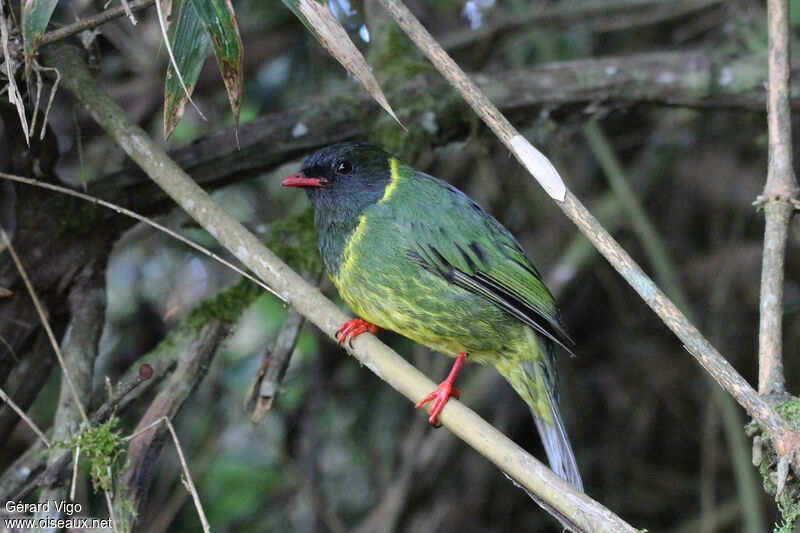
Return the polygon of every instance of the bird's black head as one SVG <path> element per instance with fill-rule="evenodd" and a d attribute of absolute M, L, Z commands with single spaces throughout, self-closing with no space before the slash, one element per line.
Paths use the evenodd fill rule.
<path fill-rule="evenodd" d="M 391 181 L 390 165 L 389 160 L 392 156 L 381 149 L 367 143 L 347 142 L 328 146 L 317 151 L 305 161 L 300 172 L 285 178 L 282 182 L 283 187 L 304 187 L 315 209 L 317 217 L 338 220 L 358 217 L 365 208 L 379 201 L 383 196 L 386 188 Z"/>

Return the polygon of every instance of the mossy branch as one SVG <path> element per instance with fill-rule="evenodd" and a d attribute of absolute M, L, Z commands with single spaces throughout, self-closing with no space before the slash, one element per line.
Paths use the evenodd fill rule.
<path fill-rule="evenodd" d="M 155 143 L 124 112 L 109 96 L 91 74 L 75 48 L 55 44 L 45 55 L 46 64 L 59 66 L 64 80 L 63 84 L 131 158 L 192 217 L 264 281 L 275 289 L 299 312 L 333 339 L 338 327 L 349 318 L 336 306 L 283 262 L 240 224 L 224 211 Z M 598 503 L 574 488 L 473 412 L 457 401 L 450 401 L 439 418 L 451 431 L 494 463 L 537 497 L 555 515 L 574 531 L 597 531 L 632 532 L 637 531 Z M 365 334 L 354 340 L 350 353 L 381 378 L 412 401 L 418 401 L 434 388 L 435 384 L 374 336 Z"/>

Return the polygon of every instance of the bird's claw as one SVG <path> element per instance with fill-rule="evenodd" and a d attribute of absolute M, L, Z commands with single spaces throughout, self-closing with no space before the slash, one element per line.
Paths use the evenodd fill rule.
<path fill-rule="evenodd" d="M 450 397 L 460 398 L 460 390 L 453 387 L 451 382 L 445 381 L 440 383 L 438 387 L 415 405 L 416 408 L 420 408 L 433 399 L 430 414 L 428 421 L 431 425 L 438 428 L 442 426 L 437 419 Z"/>
<path fill-rule="evenodd" d="M 344 323 L 339 329 L 336 334 L 337 343 L 341 346 L 346 340 L 352 349 L 352 340 L 359 335 L 363 333 L 368 332 L 374 335 L 377 333 L 379 328 L 375 325 L 360 318 L 355 318 Z"/>

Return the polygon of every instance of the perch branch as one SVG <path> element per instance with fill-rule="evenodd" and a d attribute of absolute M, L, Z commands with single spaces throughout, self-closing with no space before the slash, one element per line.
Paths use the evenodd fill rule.
<path fill-rule="evenodd" d="M 64 79 L 64 85 L 138 165 L 203 227 L 210 230 L 217 239 L 263 280 L 285 297 L 294 308 L 333 339 L 338 327 L 349 318 L 337 307 L 286 265 L 240 224 L 223 210 L 152 141 L 142 129 L 132 122 L 96 81 L 74 47 L 51 47 L 46 62 L 59 65 Z M 450 401 L 439 418 L 449 429 L 546 503 L 552 514 L 561 516 L 567 526 L 574 531 L 595 531 L 634 532 L 635 530 L 600 504 L 574 488 L 473 412 L 457 401 Z M 356 339 L 349 351 L 368 368 L 415 403 L 435 387 L 434 383 L 372 335 L 364 334 Z"/>
<path fill-rule="evenodd" d="M 784 259 L 789 223 L 798 204 L 798 187 L 792 168 L 791 112 L 789 102 L 790 91 L 789 8 L 787 0 L 769 0 L 767 4 L 769 45 L 768 108 L 769 162 L 767 178 L 763 194 L 757 200 L 763 207 L 765 214 L 765 228 L 760 299 L 759 346 L 759 393 L 766 396 L 780 396 L 784 391 L 784 382 L 782 358 L 782 334 Z"/>
<path fill-rule="evenodd" d="M 593 243 L 600 252 L 676 335 L 698 361 L 747 411 L 771 436 L 779 454 L 787 457 L 800 441 L 800 436 L 752 388 L 690 322 L 588 211 L 569 189 L 564 188 L 559 195 L 547 190 L 562 210 Z M 448 55 L 406 7 L 399 0 L 380 0 L 381 4 L 386 8 L 401 27 L 500 139 L 525 166 L 526 155 L 519 156 L 512 140 L 520 138 L 518 132 Z"/>

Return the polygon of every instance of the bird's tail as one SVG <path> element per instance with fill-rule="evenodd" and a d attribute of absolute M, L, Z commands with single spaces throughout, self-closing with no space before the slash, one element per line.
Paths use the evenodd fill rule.
<path fill-rule="evenodd" d="M 576 460 L 559 410 L 555 392 L 556 380 L 554 365 L 552 359 L 552 347 L 547 345 L 547 341 L 536 339 L 536 347 L 539 356 L 532 361 L 529 354 L 522 360 L 512 364 L 497 366 L 501 373 L 517 392 L 529 405 L 551 467 L 557 474 L 582 491 L 583 487 Z"/>
<path fill-rule="evenodd" d="M 547 390 L 547 400 L 549 411 L 549 417 L 542 416 L 535 408 L 531 408 L 535 423 L 543 443 L 550 465 L 557 474 L 569 482 L 579 490 L 583 490 L 582 481 L 575 457 L 559 411 L 557 403 L 552 391 Z M 537 362 L 531 364 L 538 366 Z"/>

